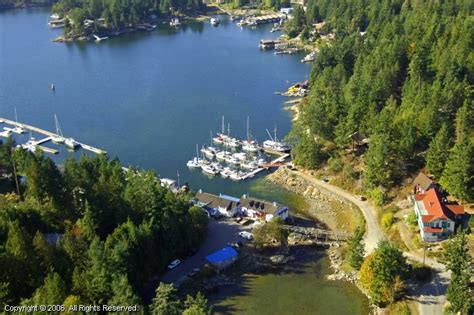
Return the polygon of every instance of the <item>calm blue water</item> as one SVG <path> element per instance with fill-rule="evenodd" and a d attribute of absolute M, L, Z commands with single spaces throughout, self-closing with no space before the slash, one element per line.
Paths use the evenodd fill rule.
<path fill-rule="evenodd" d="M 14 119 L 15 105 L 20 121 L 50 130 L 55 129 L 53 115 L 57 114 L 64 134 L 82 142 L 105 149 L 111 157 L 118 156 L 123 164 L 155 169 L 160 176 L 176 178 L 178 170 L 182 182 L 188 181 L 195 190 L 201 188 L 214 192 L 223 192 L 237 195 L 248 190 L 249 183 L 236 183 L 218 178 L 210 180 L 198 171 L 189 171 L 184 163 L 195 154 L 195 145 L 210 143 L 210 131 L 220 131 L 222 114 L 231 125 L 231 134 L 243 138 L 246 134 L 246 120 L 249 115 L 252 132 L 260 141 L 267 138 L 265 128 L 272 130 L 276 123 L 281 139 L 290 129 L 290 114 L 282 109 L 285 98 L 274 95 L 275 91 L 282 91 L 292 82 L 306 79 L 311 66 L 300 63 L 301 56 L 276 56 L 271 52 L 261 52 L 258 47 L 259 39 L 275 37 L 278 33 L 269 33 L 269 26 L 256 29 L 241 29 L 229 20 L 214 28 L 208 23 L 194 23 L 175 31 L 164 25 L 152 33 L 133 33 L 98 43 L 53 43 L 52 39 L 61 34 L 61 30 L 50 30 L 46 24 L 50 11 L 44 8 L 0 12 L 0 116 Z M 54 81 L 57 92 L 52 93 L 50 86 Z"/>

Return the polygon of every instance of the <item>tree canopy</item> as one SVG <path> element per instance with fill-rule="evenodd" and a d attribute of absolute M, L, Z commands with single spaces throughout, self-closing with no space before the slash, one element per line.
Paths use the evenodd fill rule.
<path fill-rule="evenodd" d="M 175 194 L 162 186 L 153 172 L 131 170 L 125 174 L 119 161 L 102 156 L 94 157 L 83 156 L 78 160 L 69 157 L 65 162 L 64 171 L 60 172 L 53 162 L 39 153 L 34 154 L 19 150 L 12 151 L 5 148 L 6 144 L 0 144 L 0 152 L 7 152 L 5 156 L 0 154 L 0 163 L 13 159 L 20 175 L 25 176 L 25 183 L 21 185 L 22 197 L 0 196 L 0 303 L 18 304 L 24 301 L 36 301 L 40 304 L 56 304 L 71 303 L 78 300 L 85 304 L 118 303 L 136 304 L 141 305 L 144 285 L 149 279 L 160 275 L 172 259 L 183 256 L 196 247 L 205 239 L 207 227 L 207 216 L 201 209 L 192 206 L 190 193 Z M 8 168 L 11 163 L 4 162 Z"/>

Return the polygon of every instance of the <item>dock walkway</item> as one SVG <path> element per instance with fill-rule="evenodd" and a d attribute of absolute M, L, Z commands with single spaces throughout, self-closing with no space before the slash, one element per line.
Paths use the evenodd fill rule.
<path fill-rule="evenodd" d="M 61 138 L 61 136 L 49 131 L 33 126 L 8 119 L 0 117 L 0 123 L 4 123 L 10 125 L 21 128 L 44 135 L 47 137 L 36 141 L 32 141 L 32 145 L 41 147 L 39 148 L 46 152 L 56 154 L 57 150 L 41 146 L 40 145 L 50 141 L 54 138 Z M 106 154 L 108 153 L 104 150 L 82 143 L 79 143 L 79 145 L 82 149 L 98 154 Z"/>

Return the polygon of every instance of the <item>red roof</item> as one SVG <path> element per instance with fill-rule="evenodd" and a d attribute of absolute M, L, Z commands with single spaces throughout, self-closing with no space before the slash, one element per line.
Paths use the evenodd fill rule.
<path fill-rule="evenodd" d="M 429 233 L 438 232 L 442 232 L 442 228 L 436 227 L 424 227 L 424 232 Z"/>
<path fill-rule="evenodd" d="M 444 219 L 449 218 L 453 221 L 456 215 L 464 215 L 464 207 L 461 205 L 449 204 L 445 204 L 442 200 L 439 194 L 435 189 L 431 188 L 424 193 L 415 195 L 415 199 L 418 201 L 422 201 L 425 209 L 428 214 L 423 216 L 422 219 L 423 222 L 427 222 L 431 221 L 435 219 Z"/>

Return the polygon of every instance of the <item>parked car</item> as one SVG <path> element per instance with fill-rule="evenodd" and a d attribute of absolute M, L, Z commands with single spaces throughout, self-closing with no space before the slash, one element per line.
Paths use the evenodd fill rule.
<path fill-rule="evenodd" d="M 360 195 L 356 195 L 356 198 L 361 201 L 365 201 L 366 199 L 364 196 Z"/>
<path fill-rule="evenodd" d="M 168 266 L 169 269 L 173 269 L 177 267 L 181 262 L 179 259 L 176 259 L 172 261 Z"/>
<path fill-rule="evenodd" d="M 194 277 L 200 270 L 200 268 L 193 268 L 188 274 L 187 273 L 188 277 Z"/>
<path fill-rule="evenodd" d="M 321 181 L 325 183 L 328 183 L 329 181 L 329 179 L 327 178 L 323 178 Z"/>
<path fill-rule="evenodd" d="M 252 240 L 253 239 L 253 235 L 251 233 L 244 231 L 240 232 L 239 231 L 239 236 L 248 240 Z"/>

